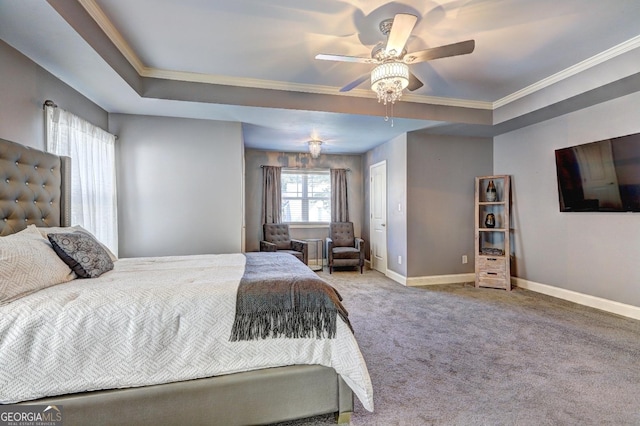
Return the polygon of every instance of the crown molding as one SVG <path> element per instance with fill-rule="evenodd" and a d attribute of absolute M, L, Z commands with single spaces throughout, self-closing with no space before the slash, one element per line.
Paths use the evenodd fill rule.
<path fill-rule="evenodd" d="M 401 100 L 411 102 L 445 106 L 479 109 L 489 110 L 493 110 L 493 102 L 470 100 L 464 99 L 448 98 L 429 96 L 418 95 L 407 93 L 402 96 Z"/>
<path fill-rule="evenodd" d="M 94 0 L 77 0 L 81 5 L 94 20 L 116 47 L 141 76 L 147 67 L 146 67 L 125 39 L 115 27 Z"/>
<path fill-rule="evenodd" d="M 176 71 L 145 67 L 142 76 L 146 77 L 191 82 L 203 83 L 253 88 L 303 92 L 325 94 L 336 94 L 336 89 L 328 86 L 312 85 L 279 81 L 245 78 L 181 71 Z"/>
<path fill-rule="evenodd" d="M 375 94 L 371 90 L 361 89 L 355 89 L 348 92 L 339 92 L 338 88 L 328 86 L 314 85 L 268 80 L 241 78 L 183 71 L 176 71 L 153 68 L 146 66 L 97 4 L 92 0 L 77 0 L 96 22 L 116 47 L 131 64 L 141 77 L 157 78 L 181 81 L 286 91 L 367 98 L 375 98 Z M 542 80 L 493 102 L 417 95 L 409 93 L 403 95 L 402 100 L 410 102 L 446 106 L 490 110 L 494 110 L 552 85 L 602 63 L 610 59 L 640 47 L 640 35 L 631 39 Z"/>
<path fill-rule="evenodd" d="M 583 61 L 548 77 L 513 93 L 494 102 L 493 103 L 493 109 L 496 109 L 548 87 L 556 83 L 571 77 L 618 56 L 640 47 L 640 35 L 618 45 L 606 50 Z"/>
<path fill-rule="evenodd" d="M 100 27 L 105 34 L 135 69 L 141 77 L 157 78 L 170 80 L 255 88 L 341 96 L 347 96 L 376 99 L 376 95 L 372 91 L 364 89 L 356 89 L 349 92 L 341 92 L 335 87 L 266 80 L 234 77 L 182 71 L 167 70 L 148 67 L 143 63 L 122 35 L 111 22 L 94 0 L 77 0 L 81 5 Z M 476 101 L 470 100 L 416 95 L 407 93 L 403 95 L 403 100 L 411 102 L 447 106 L 491 110 L 494 105 L 490 102 Z"/>
<path fill-rule="evenodd" d="M 156 78 L 181 81 L 225 85 L 230 86 L 299 92 L 339 96 L 346 96 L 376 99 L 375 93 L 365 89 L 355 89 L 348 92 L 339 92 L 338 88 L 329 86 L 315 85 L 257 79 L 241 78 L 208 74 L 167 70 L 145 67 L 141 74 L 144 77 Z M 403 94 L 402 101 L 447 106 L 490 110 L 493 106 L 491 102 L 473 101 L 469 100 L 407 94 Z"/>

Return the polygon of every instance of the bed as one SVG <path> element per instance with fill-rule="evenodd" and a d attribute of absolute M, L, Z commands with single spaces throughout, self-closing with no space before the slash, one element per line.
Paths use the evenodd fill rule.
<path fill-rule="evenodd" d="M 335 336 L 318 332 L 299 337 L 273 336 L 231 338 L 231 331 L 240 323 L 236 307 L 243 306 L 238 298 L 252 271 L 254 285 L 257 268 L 268 264 L 289 265 L 293 280 L 314 273 L 291 256 L 269 253 L 185 256 L 161 258 L 121 259 L 113 262 L 113 269 L 96 278 L 76 279 L 36 291 L 0 306 L 0 403 L 59 405 L 63 407 L 64 424 L 222 424 L 227 425 L 264 424 L 334 412 L 339 423 L 349 422 L 355 393 L 366 409 L 373 410 L 372 388 L 365 364 L 349 324 L 341 318 L 334 322 Z M 0 139 L 0 236 L 32 233 L 65 232 L 69 229 L 69 160 Z M 136 310 L 123 314 L 118 309 L 126 303 L 137 306 Z M 288 275 L 277 271 L 270 271 L 272 276 Z M 141 348 L 147 352 L 130 354 Z M 284 258 L 256 257 L 276 255 Z M 296 264 L 286 263 L 289 256 Z M 87 359 L 75 359 L 80 353 Z M 175 273 L 182 277 L 178 284 Z"/>

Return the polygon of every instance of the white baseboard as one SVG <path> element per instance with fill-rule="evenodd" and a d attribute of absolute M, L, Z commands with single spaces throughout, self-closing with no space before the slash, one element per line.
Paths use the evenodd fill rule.
<path fill-rule="evenodd" d="M 406 279 L 407 282 L 406 286 L 425 286 L 432 285 L 449 284 L 471 282 L 475 282 L 475 273 L 467 273 L 463 274 L 459 274 L 439 275 L 434 276 L 412 277 Z"/>
<path fill-rule="evenodd" d="M 407 284 L 407 278 L 404 276 L 391 270 L 387 269 L 386 273 L 385 275 L 389 278 L 401 284 L 406 286 Z"/>
<path fill-rule="evenodd" d="M 516 277 L 512 277 L 512 284 L 518 287 L 576 303 L 630 318 L 640 320 L 640 307 L 633 306 L 610 300 L 548 285 L 530 281 Z"/>
<path fill-rule="evenodd" d="M 406 286 L 407 278 L 404 276 L 391 270 L 387 269 L 385 273 L 385 276 L 401 284 Z M 365 267 L 372 270 L 371 264 L 370 260 L 365 259 Z"/>
<path fill-rule="evenodd" d="M 640 320 L 640 307 L 626 304 L 602 298 L 531 281 L 516 277 L 511 278 L 512 285 L 525 289 L 601 310 L 633 319 Z M 387 271 L 387 276 L 393 280 L 403 285 L 410 286 L 422 286 L 471 282 L 475 281 L 475 273 L 414 277 L 405 277 L 393 271 Z"/>

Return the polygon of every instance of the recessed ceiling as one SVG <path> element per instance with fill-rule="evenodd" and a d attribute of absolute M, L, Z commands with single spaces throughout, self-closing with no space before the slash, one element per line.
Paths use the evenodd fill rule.
<path fill-rule="evenodd" d="M 639 43 L 640 2 L 636 0 L 591 1 L 577 0 L 469 0 L 438 1 L 408 0 L 403 2 L 363 1 L 233 0 L 77 0 L 94 22 L 93 31 L 81 14 L 61 13 L 62 1 L 36 2 L 0 0 L 0 37 L 109 112 L 160 115 L 244 122 L 245 145 L 250 148 L 295 151 L 306 151 L 306 141 L 314 135 L 324 139 L 323 152 L 361 153 L 406 131 L 442 127 L 455 122 L 446 117 L 436 119 L 415 112 L 422 105 L 449 105 L 487 110 L 524 89 L 631 40 L 635 49 Z M 393 126 L 383 119 L 385 112 L 366 82 L 348 94 L 338 94 L 338 89 L 371 69 L 371 65 L 320 61 L 313 58 L 319 53 L 368 56 L 374 45 L 384 39 L 377 25 L 398 13 L 412 13 L 419 18 L 406 47 L 410 52 L 474 38 L 477 46 L 472 54 L 411 65 L 412 71 L 425 83 L 423 87 L 403 97 L 394 112 Z M 88 36 L 90 30 L 112 41 L 142 77 L 168 80 L 174 83 L 199 82 L 230 90 L 233 101 L 208 99 L 142 96 Z"/>

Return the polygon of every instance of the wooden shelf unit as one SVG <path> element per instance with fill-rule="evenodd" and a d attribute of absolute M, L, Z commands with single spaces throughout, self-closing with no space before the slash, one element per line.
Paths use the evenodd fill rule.
<path fill-rule="evenodd" d="M 475 274 L 475 287 L 481 287 L 499 288 L 511 291 L 510 267 L 510 175 L 494 175 L 492 176 L 483 176 L 475 178 Z M 496 188 L 496 200 L 487 202 L 487 187 L 492 180 Z M 489 213 L 494 215 L 494 227 L 489 227 L 484 224 Z"/>

